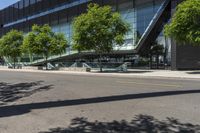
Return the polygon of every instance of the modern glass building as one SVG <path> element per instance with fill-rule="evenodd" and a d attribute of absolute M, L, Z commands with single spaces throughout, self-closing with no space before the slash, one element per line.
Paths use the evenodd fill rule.
<path fill-rule="evenodd" d="M 131 31 L 126 35 L 126 40 L 123 46 L 119 48 L 114 48 L 118 51 L 111 56 L 118 56 L 120 55 L 124 57 L 134 57 L 138 54 L 145 51 L 151 44 L 156 41 L 160 44 L 165 46 L 168 51 L 167 58 L 170 63 L 171 59 L 171 50 L 171 39 L 166 39 L 163 35 L 163 25 L 170 21 L 171 14 L 172 14 L 177 4 L 183 0 L 20 0 L 20 1 L 0 11 L 0 36 L 4 35 L 12 29 L 16 29 L 22 31 L 26 33 L 30 31 L 33 24 L 43 25 L 44 24 L 49 24 L 52 28 L 54 32 L 60 32 L 64 33 L 67 39 L 72 42 L 71 38 L 73 33 L 72 24 L 73 18 L 85 12 L 89 3 L 96 3 L 102 6 L 104 5 L 108 5 L 112 6 L 113 11 L 119 12 L 124 20 L 129 23 L 131 27 Z M 66 55 L 62 57 L 66 59 L 74 54 L 69 47 L 66 54 Z M 74 59 L 79 57 L 74 56 L 73 55 Z"/>

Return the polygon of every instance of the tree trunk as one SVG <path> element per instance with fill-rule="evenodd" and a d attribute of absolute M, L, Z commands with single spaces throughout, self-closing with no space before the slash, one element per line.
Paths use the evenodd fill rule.
<path fill-rule="evenodd" d="M 164 52 L 163 57 L 164 69 L 166 69 L 166 56 Z"/>
<path fill-rule="evenodd" d="M 152 69 L 152 55 L 150 53 L 150 69 Z"/>
<path fill-rule="evenodd" d="M 165 51 L 163 55 L 164 67 L 166 70 L 167 60 L 167 49 L 165 47 Z"/>
<path fill-rule="evenodd" d="M 16 66 L 16 58 L 15 56 L 13 60 L 14 62 L 14 70 Z"/>
<path fill-rule="evenodd" d="M 159 66 L 159 55 L 156 55 L 156 67 L 158 70 Z"/>
<path fill-rule="evenodd" d="M 46 55 L 45 57 L 45 62 L 46 70 L 48 70 L 48 60 L 47 62 L 48 57 Z"/>
<path fill-rule="evenodd" d="M 99 66 L 100 64 L 100 72 L 103 72 L 102 61 L 101 60 L 102 58 L 102 54 L 100 53 Z"/>
<path fill-rule="evenodd" d="M 33 61 L 33 54 L 29 53 L 29 59 L 32 64 Z"/>

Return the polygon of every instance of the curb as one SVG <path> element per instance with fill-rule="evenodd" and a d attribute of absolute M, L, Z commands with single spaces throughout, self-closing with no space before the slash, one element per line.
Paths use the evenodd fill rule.
<path fill-rule="evenodd" d="M 89 72 L 83 72 L 67 71 L 53 71 L 49 70 L 51 71 L 37 70 L 30 70 L 14 69 L 0 69 L 0 71 L 18 72 L 33 73 L 56 74 L 65 74 L 77 76 L 80 75 L 88 76 L 92 76 L 109 77 L 116 77 L 133 78 L 146 78 L 151 79 L 149 78 L 158 79 L 168 79 L 185 80 L 195 80 L 199 81 L 200 79 L 200 74 L 199 77 L 183 76 L 174 76 L 158 75 L 149 75 L 141 74 L 143 75 L 131 73 L 105 73 Z M 137 69 L 136 71 L 138 71 Z"/>

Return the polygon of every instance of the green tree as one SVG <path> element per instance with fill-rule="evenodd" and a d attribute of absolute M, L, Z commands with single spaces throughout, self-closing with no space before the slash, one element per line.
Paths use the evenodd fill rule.
<path fill-rule="evenodd" d="M 102 64 L 101 62 L 102 54 L 110 52 L 113 50 L 113 46 L 121 46 L 123 43 L 125 34 L 129 31 L 129 27 L 127 23 L 123 21 L 119 13 L 113 13 L 111 7 L 109 6 L 99 7 L 99 5 L 95 4 L 89 4 L 88 6 L 87 13 L 81 14 L 80 16 L 76 17 L 74 21 L 73 22 L 73 28 L 74 32 L 73 37 L 74 45 L 73 43 L 73 48 L 79 51 L 90 50 L 88 51 L 93 51 L 100 55 L 100 71 L 102 71 Z"/>
<path fill-rule="evenodd" d="M 156 57 L 156 67 L 158 70 L 159 66 L 159 57 L 160 55 L 164 55 L 164 49 L 163 45 L 161 45 L 156 42 L 153 44 L 152 45 L 150 49 L 150 66 L 152 66 L 152 56 L 155 55 Z"/>
<path fill-rule="evenodd" d="M 15 69 L 17 58 L 21 56 L 21 46 L 23 43 L 23 33 L 16 30 L 12 30 L 9 32 L 0 39 L 0 51 L 1 55 L 12 59 L 14 63 L 14 69 Z"/>
<path fill-rule="evenodd" d="M 195 45 L 200 45 L 200 1 L 198 0 L 187 0 L 178 5 L 178 6 L 170 24 L 167 24 L 165 27 L 165 35 L 169 37 L 171 37 L 180 42 L 187 43 Z"/>
<path fill-rule="evenodd" d="M 68 45 L 68 43 L 65 37 L 62 33 L 54 33 L 49 25 L 46 24 L 46 25 L 41 26 L 35 25 L 32 27 L 32 31 L 25 37 L 23 45 L 23 51 L 26 51 L 26 49 L 29 53 L 39 55 L 43 55 L 45 60 L 46 69 L 47 69 L 48 59 L 49 56 L 52 55 L 56 55 L 61 54 L 65 52 L 66 48 Z"/>
<path fill-rule="evenodd" d="M 68 45 L 68 43 L 63 33 L 58 33 L 54 34 L 54 35 L 51 41 L 51 53 L 55 55 L 57 55 L 61 54 L 65 52 Z"/>
<path fill-rule="evenodd" d="M 26 34 L 24 38 L 23 45 L 21 47 L 23 55 L 24 54 L 29 54 L 30 62 L 34 61 L 33 60 L 34 47 L 35 45 L 34 44 L 35 40 L 34 40 L 36 36 L 37 35 L 32 32 L 28 33 L 27 36 Z"/>

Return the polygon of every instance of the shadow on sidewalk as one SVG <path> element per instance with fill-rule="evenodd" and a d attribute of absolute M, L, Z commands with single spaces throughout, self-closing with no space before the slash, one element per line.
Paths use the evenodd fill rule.
<path fill-rule="evenodd" d="M 73 106 L 98 103 L 110 102 L 126 100 L 140 99 L 157 97 L 170 96 L 178 95 L 189 94 L 200 93 L 200 90 L 176 90 L 178 91 L 174 91 L 156 92 L 144 93 L 136 94 L 118 95 L 114 96 L 96 97 L 92 98 L 78 99 L 71 100 L 57 101 L 44 102 L 40 103 L 35 103 L 25 104 L 19 105 L 5 106 L 0 107 L 0 117 L 8 117 L 17 115 L 21 115 L 29 112 L 34 109 L 39 109 L 52 108 L 68 106 Z"/>
<path fill-rule="evenodd" d="M 186 72 L 189 74 L 199 74 L 200 76 L 200 71 L 194 71 L 190 72 Z"/>
<path fill-rule="evenodd" d="M 173 118 L 167 118 L 166 120 L 162 121 L 156 119 L 152 116 L 144 115 L 138 115 L 130 122 L 129 122 L 125 120 L 108 122 L 101 122 L 97 121 L 93 122 L 89 122 L 86 118 L 76 118 L 72 120 L 70 126 L 66 128 L 58 128 L 50 129 L 50 131 L 44 132 L 39 132 L 42 133 L 199 133 L 200 131 L 200 125 L 196 125 L 189 123 L 182 123 L 178 120 Z"/>
<path fill-rule="evenodd" d="M 125 71 L 123 72 L 124 71 L 112 70 L 105 70 L 102 72 L 98 71 L 92 72 L 90 73 L 130 73 L 135 74 L 133 73 L 137 74 L 148 73 L 150 73 L 154 71 L 144 70 L 137 71 L 135 70 L 136 71 L 132 70 Z"/>
<path fill-rule="evenodd" d="M 0 83 L 0 105 L 4 105 L 9 102 L 13 102 L 24 97 L 26 97 L 30 96 L 35 93 L 42 91 L 46 91 L 50 89 L 51 89 L 52 85 L 42 85 L 43 81 L 36 81 L 38 82 L 22 83 L 13 84 L 5 83 Z"/>

